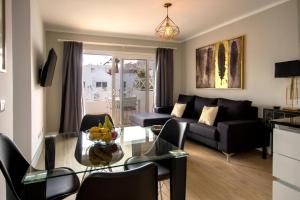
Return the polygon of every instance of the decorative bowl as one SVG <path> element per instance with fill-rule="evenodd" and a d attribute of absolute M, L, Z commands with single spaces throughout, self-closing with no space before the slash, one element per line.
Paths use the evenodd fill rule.
<path fill-rule="evenodd" d="M 103 166 L 111 164 L 120 160 L 121 160 L 124 155 L 123 151 L 120 145 L 114 143 L 108 144 L 110 145 L 103 146 L 99 143 L 95 143 L 95 144 L 88 148 L 88 158 L 91 164 L 95 166 Z"/>

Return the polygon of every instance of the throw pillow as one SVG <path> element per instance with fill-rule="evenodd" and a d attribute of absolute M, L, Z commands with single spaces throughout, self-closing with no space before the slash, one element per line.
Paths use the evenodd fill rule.
<path fill-rule="evenodd" d="M 199 120 L 200 123 L 203 123 L 207 125 L 211 126 L 213 125 L 217 115 L 218 111 L 218 107 L 216 106 L 217 107 L 212 107 L 204 106 Z"/>
<path fill-rule="evenodd" d="M 178 118 L 182 117 L 183 114 L 185 110 L 186 106 L 186 104 L 176 103 L 174 106 L 173 110 L 172 111 L 171 116 L 180 117 Z"/>

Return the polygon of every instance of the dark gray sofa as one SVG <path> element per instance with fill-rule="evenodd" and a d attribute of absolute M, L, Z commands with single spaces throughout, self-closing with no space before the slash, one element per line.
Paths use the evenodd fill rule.
<path fill-rule="evenodd" d="M 184 95 L 179 95 L 178 102 L 188 104 L 181 119 L 170 116 L 173 106 L 155 108 L 153 113 L 137 113 L 131 116 L 131 123 L 142 126 L 150 126 L 156 124 L 164 124 L 168 119 L 173 118 L 179 121 L 189 122 L 186 133 L 187 138 L 188 138 L 214 148 L 224 153 L 228 157 L 234 153 L 260 147 L 263 147 L 264 141 L 264 135 L 262 122 L 258 117 L 258 108 L 252 106 L 250 101 L 238 101 L 221 98 L 208 98 L 196 96 Z M 202 123 L 198 123 L 202 110 L 204 106 L 218 106 L 219 110 L 213 127 Z"/>

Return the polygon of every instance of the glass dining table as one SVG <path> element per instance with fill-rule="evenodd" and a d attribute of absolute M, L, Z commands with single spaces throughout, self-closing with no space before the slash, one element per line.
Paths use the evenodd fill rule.
<path fill-rule="evenodd" d="M 45 199 L 45 189 L 47 180 L 59 176 L 71 175 L 69 174 L 57 174 L 49 173 L 53 168 L 66 167 L 72 169 L 70 173 L 77 174 L 83 180 L 87 174 L 99 171 L 105 171 L 110 172 L 124 170 L 129 158 L 135 157 L 134 162 L 131 161 L 130 164 L 134 164 L 152 161 L 166 160 L 169 164 L 170 168 L 170 200 L 184 200 L 186 188 L 186 164 L 188 154 L 170 143 L 156 136 L 152 131 L 150 127 L 131 126 L 117 129 L 118 137 L 114 142 L 106 145 L 90 140 L 87 132 L 69 133 L 50 133 L 45 136 L 40 146 L 36 152 L 28 169 L 22 180 L 25 190 L 26 197 L 31 200 L 38 199 L 40 200 Z"/>

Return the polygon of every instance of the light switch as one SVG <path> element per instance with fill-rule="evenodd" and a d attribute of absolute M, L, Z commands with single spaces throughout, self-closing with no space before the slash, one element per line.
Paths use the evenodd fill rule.
<path fill-rule="evenodd" d="M 5 100 L 1 99 L 3 100 L 0 100 L 0 112 L 4 112 L 5 110 L 6 104 Z"/>

